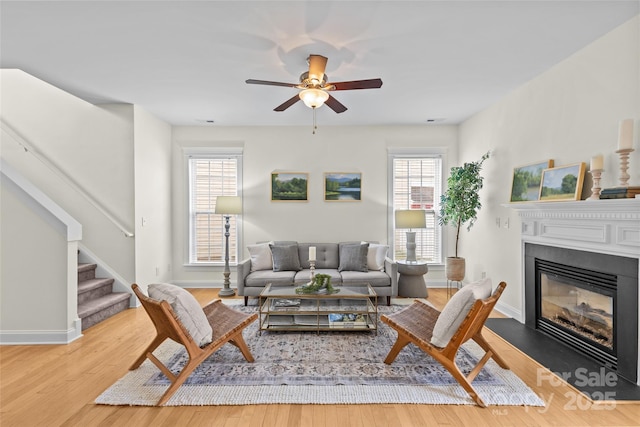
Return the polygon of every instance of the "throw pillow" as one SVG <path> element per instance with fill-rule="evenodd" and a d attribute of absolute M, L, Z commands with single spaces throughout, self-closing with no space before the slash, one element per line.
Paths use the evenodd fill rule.
<path fill-rule="evenodd" d="M 273 261 L 273 272 L 282 271 L 300 271 L 302 268 L 300 263 L 297 244 L 285 245 L 270 244 Z"/>
<path fill-rule="evenodd" d="M 368 270 L 379 271 L 384 271 L 384 263 L 388 250 L 388 245 L 376 244 L 370 243 L 368 248 L 367 263 Z"/>
<path fill-rule="evenodd" d="M 263 244 L 248 245 L 247 248 L 249 252 L 251 259 L 251 272 L 262 270 L 272 270 L 273 266 L 272 255 L 269 243 L 261 243 Z"/>
<path fill-rule="evenodd" d="M 176 315 L 182 324 L 187 330 L 195 342 L 202 347 L 212 342 L 212 337 L 213 331 L 203 310 L 194 296 L 184 289 L 174 285 L 168 284 L 150 284 L 148 288 L 149 297 L 159 301 L 166 300 L 171 306 Z"/>
<path fill-rule="evenodd" d="M 339 272 L 346 271 L 355 271 L 366 272 L 368 271 L 367 264 L 367 259 L 369 243 L 359 244 L 361 243 L 351 244 L 345 244 L 341 243 L 339 246 L 339 257 L 340 261 L 338 269 Z"/>
<path fill-rule="evenodd" d="M 469 312 L 476 300 L 488 298 L 491 294 L 492 288 L 491 280 L 488 277 L 479 281 L 464 286 L 458 291 L 453 296 L 441 312 L 434 326 L 431 340 L 431 344 L 438 347 L 445 347 L 449 342 Z"/>

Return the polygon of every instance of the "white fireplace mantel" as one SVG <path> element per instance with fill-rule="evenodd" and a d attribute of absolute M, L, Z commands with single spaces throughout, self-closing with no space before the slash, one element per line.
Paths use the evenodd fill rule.
<path fill-rule="evenodd" d="M 640 258 L 640 199 L 612 199 L 610 200 L 563 202 L 532 202 L 507 204 L 503 205 L 517 211 L 522 222 L 521 237 L 523 241 L 568 248 L 635 258 Z"/>
<path fill-rule="evenodd" d="M 523 258 L 525 243 L 531 243 L 639 259 L 638 266 L 640 278 L 640 199 L 610 199 L 606 200 L 566 202 L 534 202 L 514 203 L 502 205 L 516 211 L 521 219 L 521 237 Z M 640 317 L 638 328 L 639 333 L 638 385 L 640 385 Z M 523 291 L 521 307 L 525 307 L 525 296 Z M 525 283 L 525 273 L 523 268 L 521 283 Z M 526 319 L 520 318 L 521 323 Z"/>

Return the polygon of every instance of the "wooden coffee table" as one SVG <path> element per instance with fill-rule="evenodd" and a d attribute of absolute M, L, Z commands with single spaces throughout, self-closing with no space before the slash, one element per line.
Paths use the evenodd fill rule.
<path fill-rule="evenodd" d="M 367 283 L 359 285 L 335 287 L 340 292 L 331 294 L 324 293 L 300 294 L 295 293 L 296 286 L 273 286 L 269 283 L 259 296 L 259 324 L 261 332 L 265 330 L 282 331 L 377 331 L 378 323 L 377 295 L 373 288 Z"/>

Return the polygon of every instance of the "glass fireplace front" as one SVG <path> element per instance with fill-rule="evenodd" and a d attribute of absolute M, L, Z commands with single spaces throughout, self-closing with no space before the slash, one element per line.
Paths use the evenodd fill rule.
<path fill-rule="evenodd" d="M 597 343 L 610 351 L 614 351 L 614 296 L 603 290 L 588 289 L 590 286 L 579 286 L 554 274 L 542 272 L 540 278 L 540 318 L 557 325 L 584 339 Z"/>

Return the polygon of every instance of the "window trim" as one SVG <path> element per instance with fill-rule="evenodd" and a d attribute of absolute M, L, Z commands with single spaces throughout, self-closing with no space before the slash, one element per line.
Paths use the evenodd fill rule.
<path fill-rule="evenodd" d="M 422 158 L 439 158 L 441 161 L 440 181 L 441 185 L 441 193 L 445 192 L 445 169 L 447 164 L 447 149 L 440 147 L 388 147 L 387 166 L 387 239 L 392 255 L 394 252 L 394 209 L 394 160 L 399 159 Z M 448 238 L 447 227 L 440 227 L 440 263 L 428 263 L 429 266 L 439 267 L 445 265 Z M 437 217 L 439 210 L 440 199 L 434 197 L 434 202 L 433 211 Z"/>
<path fill-rule="evenodd" d="M 191 262 L 192 232 L 191 197 L 191 176 L 189 162 L 191 158 L 206 159 L 235 158 L 237 171 L 237 195 L 242 198 L 243 194 L 243 148 L 235 147 L 183 147 L 184 189 L 185 194 L 184 201 L 185 222 L 184 226 L 185 233 L 183 256 L 183 266 L 188 267 L 223 267 L 225 264 L 224 260 L 217 262 Z M 240 258 L 243 240 L 243 219 L 240 214 L 236 226 L 236 262 L 230 262 L 229 266 L 236 266 Z"/>

